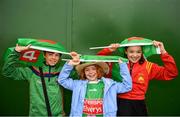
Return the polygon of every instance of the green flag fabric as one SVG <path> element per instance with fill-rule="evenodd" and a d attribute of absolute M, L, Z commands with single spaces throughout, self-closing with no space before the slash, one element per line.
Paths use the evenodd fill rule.
<path fill-rule="evenodd" d="M 106 56 L 92 55 L 80 55 L 80 62 L 118 62 L 119 58 L 120 59 L 124 62 L 127 62 L 128 60 L 128 59 L 118 56 Z M 68 58 L 67 60 L 66 58 L 61 60 L 67 61 L 71 60 Z"/>
<path fill-rule="evenodd" d="M 85 62 L 118 62 L 119 58 L 124 62 L 125 62 L 129 61 L 125 58 L 118 56 L 105 56 L 91 55 L 81 55 L 80 57 L 80 61 Z"/>
<path fill-rule="evenodd" d="M 80 58 L 81 61 L 84 62 L 113 62 L 112 71 L 110 71 L 112 75 L 113 76 L 108 76 L 110 77 L 114 80 L 120 82 L 122 81 L 122 77 L 119 72 L 120 71 L 119 64 L 118 62 L 119 58 L 124 62 L 128 62 L 128 59 L 124 58 L 120 56 L 105 56 L 91 55 L 82 55 Z"/>
<path fill-rule="evenodd" d="M 112 74 L 111 72 L 112 76 L 111 76 L 113 80 L 120 82 L 122 82 L 122 75 L 121 77 L 119 70 L 120 72 L 119 64 L 118 63 L 114 63 L 112 67 L 112 72 L 111 70 Z"/>
<path fill-rule="evenodd" d="M 152 55 L 156 54 L 160 54 L 160 52 L 159 48 L 156 48 L 153 44 L 152 40 L 140 37 L 131 37 L 129 38 L 128 38 L 119 43 L 120 45 L 120 47 L 118 47 L 118 51 L 120 56 L 126 58 L 127 58 L 125 52 L 125 48 L 131 46 L 142 46 L 143 53 L 145 58 L 147 58 L 151 56 Z M 119 65 L 120 64 L 116 63 L 117 61 L 117 58 L 115 58 L 116 60 L 114 60 L 110 57 L 111 60 L 103 61 L 106 62 L 114 62 L 112 65 L 112 69 L 111 74 L 113 76 L 109 76 L 111 77 L 115 80 L 118 81 L 122 81 L 122 77 L 119 74 L 119 69 L 120 71 Z M 98 47 L 92 47 L 89 49 L 98 49 L 109 48 L 112 46 L 102 46 Z M 127 62 L 126 60 L 125 62 Z"/>
<path fill-rule="evenodd" d="M 119 73 L 120 68 L 119 67 L 119 62 L 118 64 L 119 57 L 123 62 L 127 62 L 128 60 L 128 59 L 118 56 L 105 56 L 91 55 L 81 55 L 80 57 L 80 61 L 83 62 L 113 62 L 112 72 L 112 76 L 108 76 L 110 77 L 114 80 L 120 82 L 122 81 L 122 78 Z"/>
<path fill-rule="evenodd" d="M 120 42 L 120 47 L 118 48 L 118 52 L 119 51 L 121 56 L 123 57 L 127 56 L 125 54 L 125 48 L 131 46 L 142 46 L 144 56 L 146 57 L 144 58 L 147 58 L 152 55 L 156 54 L 160 54 L 159 48 L 157 48 L 153 45 L 152 40 L 140 37 L 131 37 L 124 40 L 125 41 Z"/>
<path fill-rule="evenodd" d="M 113 62 L 112 75 L 113 76 L 107 76 L 113 79 L 114 80 L 121 82 L 122 80 L 122 78 L 119 73 L 120 68 L 119 67 L 119 62 L 118 64 L 119 57 L 123 62 L 127 62 L 128 60 L 128 59 L 118 56 L 106 56 L 92 55 L 81 55 L 80 57 L 80 61 L 83 62 Z M 71 59 L 61 59 L 67 61 Z"/>
<path fill-rule="evenodd" d="M 19 38 L 17 41 L 17 45 L 18 44 L 22 46 L 26 46 L 30 44 L 31 44 L 31 47 L 30 48 L 43 51 L 55 52 L 57 53 L 66 54 L 67 52 L 65 48 L 64 48 L 62 44 L 56 42 L 51 40 L 41 39 L 24 38 Z"/>
<path fill-rule="evenodd" d="M 21 46 L 26 46 L 30 44 L 31 44 L 31 45 L 30 49 L 23 51 L 20 53 L 19 61 L 18 61 L 21 65 L 30 66 L 36 66 L 38 67 L 43 65 L 44 59 L 43 51 L 55 52 L 63 54 L 66 54 L 67 52 L 63 46 L 59 43 L 57 43 L 51 40 L 34 39 L 30 38 L 20 38 L 17 40 L 17 44 Z M 13 51 L 15 47 L 11 47 L 7 49 L 4 55 L 4 60 L 6 60 L 9 54 Z"/>
<path fill-rule="evenodd" d="M 43 52 L 38 50 L 32 49 L 27 49 L 29 50 L 22 51 L 20 54 L 20 55 L 18 63 L 19 65 L 30 66 L 42 66 L 44 59 Z M 11 47 L 7 49 L 4 55 L 4 61 L 6 61 L 9 55 L 13 52 L 15 47 Z"/>

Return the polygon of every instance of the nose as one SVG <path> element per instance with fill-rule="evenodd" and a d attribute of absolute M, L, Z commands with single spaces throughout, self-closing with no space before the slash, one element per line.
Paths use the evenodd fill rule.
<path fill-rule="evenodd" d="M 134 52 L 133 57 L 137 57 L 139 55 L 135 53 Z"/>
<path fill-rule="evenodd" d="M 89 73 L 92 74 L 96 71 L 93 70 L 90 70 Z"/>

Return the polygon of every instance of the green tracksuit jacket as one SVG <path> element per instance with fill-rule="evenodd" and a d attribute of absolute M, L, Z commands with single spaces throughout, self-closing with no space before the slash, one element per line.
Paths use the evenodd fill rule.
<path fill-rule="evenodd" d="M 47 116 L 47 113 L 45 101 L 42 86 L 41 79 L 39 75 L 39 68 L 35 67 L 25 67 L 21 65 L 18 64 L 19 55 L 21 55 L 17 52 L 13 51 L 8 57 L 8 59 L 6 60 L 2 71 L 4 76 L 16 80 L 26 80 L 29 82 L 30 102 L 29 115 L 32 116 Z M 57 67 L 57 66 L 54 67 L 48 66 L 44 64 L 43 67 L 42 66 L 46 86 L 49 100 L 51 111 L 53 116 L 61 116 L 64 114 L 63 107 L 63 103 L 62 92 L 61 88 L 58 84 L 57 82 L 57 78 L 61 69 L 61 67 Z"/>

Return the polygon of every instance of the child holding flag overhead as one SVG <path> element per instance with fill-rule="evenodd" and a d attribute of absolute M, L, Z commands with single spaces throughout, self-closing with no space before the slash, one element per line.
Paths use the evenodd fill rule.
<path fill-rule="evenodd" d="M 109 69 L 108 65 L 104 62 L 88 62 L 80 64 L 80 59 L 77 53 L 75 52 L 71 52 L 71 55 L 73 59 L 66 63 L 62 69 L 59 76 L 58 80 L 59 84 L 68 89 L 73 91 L 70 116 L 116 116 L 117 109 L 117 105 L 116 98 L 117 93 L 124 93 L 130 91 L 132 87 L 132 82 L 127 65 L 124 63 L 119 59 L 119 66 L 121 70 L 119 73 L 122 75 L 122 82 L 118 82 L 111 80 L 113 79 L 105 78 L 104 75 L 108 73 Z M 74 80 L 69 77 L 70 73 L 75 65 L 77 65 L 75 68 L 80 76 L 80 80 Z"/>
<path fill-rule="evenodd" d="M 162 42 L 155 41 L 151 41 L 151 40 L 139 37 L 132 37 L 127 39 L 126 39 L 119 44 L 111 44 L 109 47 L 111 48 L 106 48 L 102 50 L 97 54 L 100 55 L 108 55 L 115 51 L 118 47 L 119 53 L 120 51 L 120 56 L 125 57 L 127 57 L 129 61 L 128 64 L 127 63 L 132 78 L 133 86 L 131 91 L 126 93 L 120 94 L 118 96 L 118 115 L 128 116 L 133 115 L 137 115 L 135 116 L 142 115 L 148 115 L 148 114 L 145 101 L 145 95 L 148 88 L 149 81 L 153 79 L 160 80 L 171 80 L 178 76 L 178 71 L 176 65 L 176 64 L 172 56 L 167 53 Z M 159 47 L 161 55 L 160 56 L 164 64 L 164 66 L 160 66 L 154 63 L 147 61 L 145 57 L 147 57 L 151 55 L 156 53 L 156 48 L 154 47 Z M 112 63 L 109 63 L 110 66 L 113 66 Z M 152 45 L 149 44 L 152 43 Z"/>
<path fill-rule="evenodd" d="M 39 44 L 35 46 L 37 47 L 41 47 L 45 45 L 49 47 L 53 48 L 55 44 L 56 44 L 55 48 L 59 48 L 63 47 L 57 43 L 50 40 L 43 40 L 25 39 L 21 39 L 23 40 L 18 40 L 22 42 L 22 45 L 26 45 L 25 43 L 29 42 L 33 42 L 32 45 L 23 46 L 21 46 L 17 44 L 13 51 L 9 54 L 5 63 L 3 67 L 3 75 L 4 75 L 9 78 L 15 80 L 27 80 L 30 84 L 30 89 L 29 87 L 30 95 L 30 102 L 29 115 L 32 116 L 62 116 L 64 115 L 63 106 L 62 91 L 57 82 L 57 78 L 61 69 L 61 67 L 59 63 L 61 62 L 61 54 L 59 53 L 47 51 L 41 52 L 44 53 L 44 59 L 40 62 L 42 62 L 42 66 L 38 67 L 34 66 L 28 66 L 19 64 L 20 59 L 19 61 L 20 56 L 30 60 L 38 59 L 37 57 L 36 50 L 30 50 L 30 47 L 36 44 Z M 21 56 L 23 51 L 28 51 L 22 56 Z"/>

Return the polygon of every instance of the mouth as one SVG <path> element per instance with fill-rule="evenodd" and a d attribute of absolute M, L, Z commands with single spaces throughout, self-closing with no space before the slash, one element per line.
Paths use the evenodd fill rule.
<path fill-rule="evenodd" d="M 56 61 L 51 61 L 50 64 L 52 65 L 54 65 L 58 62 Z"/>
<path fill-rule="evenodd" d="M 138 58 L 131 58 L 132 63 L 133 62 L 136 62 L 140 59 Z"/>
<path fill-rule="evenodd" d="M 87 75 L 87 77 L 92 78 L 96 77 L 96 74 L 91 74 Z"/>
<path fill-rule="evenodd" d="M 93 77 L 96 75 L 87 75 L 87 76 L 92 78 Z"/>
<path fill-rule="evenodd" d="M 133 61 L 139 60 L 136 58 L 132 58 Z"/>
<path fill-rule="evenodd" d="M 53 60 L 49 62 L 55 63 L 58 61 L 55 60 Z"/>

